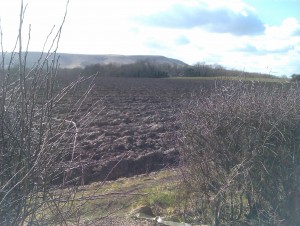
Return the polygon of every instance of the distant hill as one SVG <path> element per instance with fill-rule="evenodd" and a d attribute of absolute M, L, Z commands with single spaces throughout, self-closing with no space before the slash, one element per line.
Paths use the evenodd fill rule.
<path fill-rule="evenodd" d="M 108 54 L 96 55 L 74 54 L 59 53 L 56 55 L 60 56 L 60 60 L 59 60 L 61 68 L 67 68 L 84 67 L 88 65 L 97 64 L 116 64 L 120 65 L 129 64 L 135 63 L 139 61 L 146 61 L 159 64 L 167 64 L 171 66 L 187 66 L 187 64 L 179 60 L 166 57 L 162 56 L 150 55 L 118 55 Z M 40 58 L 41 54 L 40 52 L 29 52 L 27 58 L 27 63 L 28 67 L 33 66 L 36 61 Z M 6 63 L 8 60 L 11 55 L 9 52 L 6 56 Z M 17 55 L 15 61 L 17 63 Z"/>

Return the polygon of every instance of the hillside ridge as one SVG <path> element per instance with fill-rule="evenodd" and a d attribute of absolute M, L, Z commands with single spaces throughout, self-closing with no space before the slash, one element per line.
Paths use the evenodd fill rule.
<path fill-rule="evenodd" d="M 97 64 L 119 64 L 117 65 L 131 64 L 135 63 L 139 61 L 147 61 L 158 64 L 167 64 L 171 66 L 185 66 L 189 65 L 177 59 L 167 57 L 159 55 L 131 55 L 109 54 L 83 54 L 61 53 L 56 54 L 60 57 L 59 62 L 61 68 L 71 68 L 80 67 L 82 68 L 88 65 Z M 41 52 L 28 52 L 27 57 L 27 65 L 30 67 L 34 65 L 41 56 Z M 10 56 L 11 58 L 11 53 L 6 53 L 6 62 L 9 62 Z M 14 62 L 18 63 L 18 56 L 15 56 Z M 49 60 L 54 59 L 51 56 Z M 46 56 L 44 52 L 43 57 Z"/>

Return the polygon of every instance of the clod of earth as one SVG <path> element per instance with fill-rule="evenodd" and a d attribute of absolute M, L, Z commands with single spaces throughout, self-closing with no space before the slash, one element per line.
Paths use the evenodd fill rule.
<path fill-rule="evenodd" d="M 179 127 L 176 117 L 176 110 L 180 107 L 182 100 L 192 92 L 211 85 L 202 81 L 183 81 L 163 79 L 116 78 L 103 78 L 99 77 L 95 80 L 96 86 L 92 91 L 90 97 L 86 99 L 86 103 L 81 106 L 80 112 L 84 112 L 95 102 L 100 100 L 100 106 L 98 110 L 90 112 L 90 117 L 95 117 L 86 128 L 79 128 L 78 143 L 75 155 L 76 158 L 80 158 L 85 162 L 73 171 L 73 177 L 82 178 L 82 183 L 87 184 L 97 181 L 106 180 L 113 180 L 122 177 L 127 177 L 139 174 L 152 172 L 170 166 L 175 166 L 179 160 L 179 155 L 174 142 L 174 137 Z M 59 106 L 58 114 L 63 115 L 66 110 L 67 103 L 75 103 L 85 90 L 83 86 L 82 89 L 77 88 L 76 93 L 66 96 L 63 104 Z"/>

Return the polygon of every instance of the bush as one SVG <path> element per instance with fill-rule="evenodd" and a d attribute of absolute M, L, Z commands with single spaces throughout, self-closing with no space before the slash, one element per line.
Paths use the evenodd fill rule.
<path fill-rule="evenodd" d="M 56 53 L 57 49 L 50 49 L 58 44 L 62 25 L 56 33 L 49 51 L 41 54 L 40 58 L 31 69 L 26 69 L 27 50 L 23 51 L 22 46 L 22 27 L 25 9 L 21 0 L 21 7 L 19 33 L 17 40 L 19 50 L 10 54 L 10 59 L 7 60 L 2 44 L 0 80 L 0 200 L 0 225 L 67 225 L 67 220 L 80 218 L 79 207 L 83 204 L 73 201 L 78 187 L 69 185 L 80 184 L 84 182 L 83 173 L 76 178 L 71 175 L 74 171 L 83 171 L 83 166 L 86 162 L 81 158 L 81 154 L 78 148 L 77 136 L 91 119 L 91 109 L 85 114 L 79 114 L 79 110 L 91 87 L 88 87 L 84 95 L 74 102 L 70 104 L 69 113 L 62 116 L 57 113 L 57 107 L 68 92 L 76 89 L 81 81 L 75 79 L 66 87 L 58 90 L 57 83 L 58 57 Z M 1 34 L 1 45 L 2 43 L 2 29 Z"/>
<path fill-rule="evenodd" d="M 300 74 L 293 74 L 291 77 L 291 81 L 295 82 L 299 82 L 300 80 Z"/>
<path fill-rule="evenodd" d="M 215 84 L 216 88 L 211 94 L 194 97 L 186 101 L 180 117 L 182 128 L 180 139 L 183 175 L 187 190 L 193 199 L 194 204 L 197 208 L 199 221 L 216 225 L 226 224 L 231 225 L 245 225 L 246 223 L 256 225 L 299 225 L 300 218 L 300 89 L 295 85 L 261 85 L 253 83 L 237 82 Z"/>

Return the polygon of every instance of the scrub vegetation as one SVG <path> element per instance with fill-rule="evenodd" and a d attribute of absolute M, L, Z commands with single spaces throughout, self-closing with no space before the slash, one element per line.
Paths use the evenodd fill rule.
<path fill-rule="evenodd" d="M 204 93 L 187 100 L 181 112 L 181 129 L 179 137 L 181 149 L 182 170 L 187 192 L 191 195 L 200 221 L 215 225 L 243 225 L 247 224 L 254 225 L 298 225 L 300 221 L 300 167 L 300 138 L 299 134 L 300 122 L 300 96 L 298 84 L 265 84 L 241 82 L 231 82 L 227 83 L 219 81 L 210 95 Z"/>
<path fill-rule="evenodd" d="M 51 44 L 48 50 L 44 49 L 40 58 L 32 68 L 27 68 L 27 57 L 29 42 L 23 47 L 23 22 L 26 8 L 21 1 L 19 24 L 19 31 L 15 46 L 7 62 L 5 57 L 6 53 L 3 44 L 3 34 L 1 28 L 0 93 L 0 204 L 0 225 L 47 225 L 66 224 L 67 219 L 77 217 L 80 206 L 71 201 L 75 197 L 78 187 L 75 185 L 83 183 L 82 178 L 72 176 L 73 170 L 84 164 L 76 148 L 78 134 L 80 130 L 93 120 L 92 110 L 97 109 L 96 105 L 91 106 L 88 111 L 78 116 L 78 111 L 87 97 L 92 87 L 88 77 L 81 79 L 76 79 L 60 89 L 57 85 L 57 72 L 59 61 L 56 53 L 65 17 L 57 31 L 52 30 L 49 36 L 53 37 L 52 41 L 46 40 L 45 46 Z M 67 113 L 61 117 L 57 112 L 57 107 L 66 95 L 71 93 L 84 83 L 86 92 L 74 102 L 69 104 Z M 30 40 L 30 30 L 27 38 Z M 69 188 L 70 184 L 75 186 Z M 49 57 L 53 60 L 48 61 Z"/>
<path fill-rule="evenodd" d="M 128 65 L 92 65 L 84 68 L 59 69 L 58 45 L 64 20 L 56 33 L 52 30 L 50 36 L 54 34 L 49 50 L 43 50 L 40 58 L 32 68 L 26 66 L 29 43 L 23 48 L 22 30 L 25 8 L 21 5 L 19 32 L 15 48 L 8 60 L 2 43 L 3 37 L 1 30 L 0 116 L 0 225 L 117 225 L 121 222 L 125 225 L 151 225 L 148 221 L 128 219 L 136 208 L 143 206 L 151 208 L 153 216 L 165 216 L 170 220 L 199 224 L 216 225 L 276 225 L 297 226 L 300 221 L 300 90 L 298 86 L 298 75 L 293 75 L 292 80 L 274 78 L 274 76 L 228 70 L 218 65 L 197 64 L 193 66 L 182 66 L 159 64 L 143 61 Z"/>

